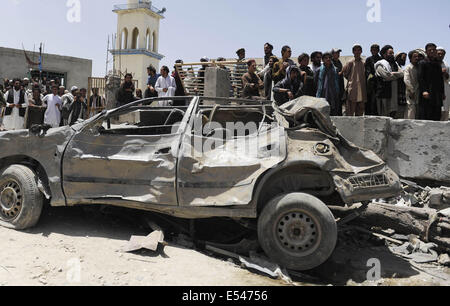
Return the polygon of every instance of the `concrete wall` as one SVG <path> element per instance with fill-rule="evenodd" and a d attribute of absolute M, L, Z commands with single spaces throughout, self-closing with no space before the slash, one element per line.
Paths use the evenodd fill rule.
<path fill-rule="evenodd" d="M 214 67 L 206 68 L 205 77 L 205 90 L 204 97 L 230 97 L 230 89 L 231 85 L 228 71 L 224 69 Z M 203 101 L 206 105 L 210 104 L 214 105 L 217 101 Z"/>
<path fill-rule="evenodd" d="M 438 122 L 411 120 L 393 120 L 389 118 L 381 117 L 333 117 L 332 119 L 343 136 L 357 145 L 374 151 L 396 172 L 403 178 L 433 180 L 448 183 L 450 183 L 450 122 Z"/>
<path fill-rule="evenodd" d="M 88 84 L 88 78 L 92 76 L 92 60 L 49 54 L 43 54 L 43 70 L 46 71 L 62 73 L 67 73 L 67 89 L 75 85 L 79 87 L 83 87 L 87 88 Z M 0 78 L 7 78 L 11 79 L 16 77 L 23 78 L 28 76 L 27 74 L 29 70 L 23 50 L 18 49 L 4 48 L 0 47 Z M 27 51 L 28 55 L 37 62 L 40 54 Z"/>

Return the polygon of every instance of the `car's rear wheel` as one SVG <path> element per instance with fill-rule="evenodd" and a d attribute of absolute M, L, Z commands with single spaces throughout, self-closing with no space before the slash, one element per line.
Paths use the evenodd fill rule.
<path fill-rule="evenodd" d="M 28 167 L 21 165 L 12 165 L 2 171 L 0 175 L 0 225 L 8 228 L 20 230 L 26 229 L 36 225 L 41 215 L 43 204 L 43 195 L 39 190 L 37 184 L 38 180 L 35 173 Z"/>
<path fill-rule="evenodd" d="M 303 271 L 312 269 L 321 265 L 330 257 L 335 248 L 337 240 L 337 225 L 334 216 L 326 205 L 321 201 L 315 197 L 307 194 L 299 193 L 291 193 L 276 197 L 265 206 L 258 220 L 258 235 L 259 241 L 263 249 L 268 256 L 282 266 L 294 270 Z"/>

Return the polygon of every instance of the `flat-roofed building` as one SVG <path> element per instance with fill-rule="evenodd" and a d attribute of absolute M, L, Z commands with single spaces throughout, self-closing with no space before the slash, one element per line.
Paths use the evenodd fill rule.
<path fill-rule="evenodd" d="M 92 60 L 52 54 L 42 53 L 42 76 L 49 80 L 57 78 L 61 81 L 61 84 L 68 88 L 75 86 L 88 88 L 88 78 L 92 76 Z M 18 49 L 6 48 L 0 47 L 0 79 L 9 78 L 7 79 L 31 77 L 34 78 L 40 76 L 39 66 L 30 64 L 27 60 L 27 58 L 35 63 L 39 62 L 39 52 L 26 51 Z"/>

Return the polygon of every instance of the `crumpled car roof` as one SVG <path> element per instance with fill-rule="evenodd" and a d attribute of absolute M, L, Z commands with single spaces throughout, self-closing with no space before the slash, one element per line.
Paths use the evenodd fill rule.
<path fill-rule="evenodd" d="M 337 137 L 337 130 L 330 117 L 331 108 L 329 104 L 325 99 L 306 96 L 302 96 L 279 107 L 274 102 L 273 107 L 275 111 L 275 115 L 278 121 L 282 125 L 288 129 L 290 124 L 292 130 L 293 129 L 301 128 L 302 124 L 308 122 L 307 116 L 312 116 L 316 124 L 319 124 L 321 131 L 335 138 Z"/>
<path fill-rule="evenodd" d="M 385 162 L 372 151 L 360 148 L 344 138 L 339 132 L 335 126 L 330 116 L 331 109 L 329 104 L 325 99 L 306 96 L 303 96 L 278 107 L 274 102 L 273 107 L 275 111 L 275 116 L 280 125 L 291 131 L 300 130 L 311 126 L 312 124 L 332 140 L 345 160 L 351 167 L 356 174 L 374 168 L 385 165 Z M 339 169 L 333 169 L 334 171 L 339 172 Z"/>

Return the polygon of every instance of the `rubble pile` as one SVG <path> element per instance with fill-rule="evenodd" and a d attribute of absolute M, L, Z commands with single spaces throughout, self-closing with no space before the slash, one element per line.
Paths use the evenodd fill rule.
<path fill-rule="evenodd" d="M 391 199 L 388 201 L 379 200 L 375 201 L 380 203 L 385 202 L 398 206 L 408 207 L 429 208 L 438 210 L 442 210 L 450 207 L 450 188 L 448 187 L 432 188 L 428 186 L 424 187 L 412 182 L 403 180 L 402 182 L 404 189 L 402 193 L 399 197 Z"/>
<path fill-rule="evenodd" d="M 383 254 L 388 253 L 411 264 L 412 269 L 426 269 L 422 271 L 441 271 L 450 265 L 450 188 L 446 187 L 434 188 L 421 186 L 413 182 L 403 181 L 404 190 L 399 197 L 379 200 L 364 204 L 355 209 L 351 208 L 335 211 L 331 208 L 339 223 L 339 244 L 335 253 L 340 254 L 347 252 L 368 252 L 372 249 Z M 167 241 L 176 245 L 199 250 L 209 254 L 225 258 L 246 269 L 291 283 L 291 276 L 297 275 L 297 279 L 308 279 L 320 282 L 321 276 L 316 276 L 314 270 L 307 274 L 284 269 L 269 260 L 262 251 L 251 224 L 243 224 L 230 219 L 220 225 L 218 219 L 188 222 L 165 216 L 153 214 L 144 221 L 153 231 L 154 237 L 133 237 L 125 251 L 135 251 L 142 248 L 149 250 L 156 251 L 158 245 L 167 245 Z M 213 227 L 217 229 L 213 232 L 204 229 Z M 333 259 L 331 259 L 327 266 L 333 266 Z M 347 220 L 340 224 L 339 220 Z"/>

